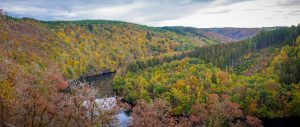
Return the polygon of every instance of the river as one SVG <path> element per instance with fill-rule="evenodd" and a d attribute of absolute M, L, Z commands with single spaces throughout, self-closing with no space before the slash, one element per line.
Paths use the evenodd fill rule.
<path fill-rule="evenodd" d="M 92 76 L 79 79 L 82 81 L 85 81 L 92 84 L 93 88 L 98 89 L 97 100 L 95 101 L 100 102 L 100 104 L 107 103 L 109 104 L 117 102 L 116 101 L 116 95 L 112 88 L 112 81 L 114 77 L 115 74 L 113 73 L 107 73 L 109 74 L 104 74 L 96 76 Z M 117 124 L 121 127 L 127 127 L 127 123 L 129 122 L 130 118 L 130 116 L 126 113 L 124 111 L 120 111 L 116 116 L 116 119 L 117 117 L 119 123 Z M 116 104 L 111 104 L 114 105 Z"/>

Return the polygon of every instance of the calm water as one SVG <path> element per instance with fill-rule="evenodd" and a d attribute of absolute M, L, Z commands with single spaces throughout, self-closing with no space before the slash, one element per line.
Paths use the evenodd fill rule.
<path fill-rule="evenodd" d="M 115 96 L 115 92 L 113 92 L 112 85 L 112 81 L 114 77 L 115 74 L 113 73 L 109 73 L 111 74 L 105 74 L 98 76 L 92 76 L 84 78 L 81 79 L 81 80 L 91 83 L 93 87 L 97 89 L 98 91 L 97 99 L 98 98 L 113 97 Z"/>
<path fill-rule="evenodd" d="M 80 80 L 85 81 L 91 83 L 94 88 L 98 90 L 97 100 L 96 101 L 97 103 L 100 102 L 99 104 L 104 105 L 108 103 L 114 105 L 115 105 L 116 102 L 115 93 L 112 88 L 112 81 L 114 77 L 115 74 L 113 73 L 109 73 L 111 74 L 106 74 L 98 76 L 94 76 L 83 78 Z M 123 110 L 116 115 L 116 117 L 118 120 L 119 124 L 118 126 L 122 127 L 126 127 L 130 119 L 130 116 L 126 113 Z"/>

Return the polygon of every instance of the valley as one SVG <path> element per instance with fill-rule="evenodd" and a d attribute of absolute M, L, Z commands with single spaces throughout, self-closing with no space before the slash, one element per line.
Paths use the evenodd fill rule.
<path fill-rule="evenodd" d="M 160 27 L 154 27 L 119 21 L 101 20 L 47 21 L 42 21 L 30 18 L 16 18 L 1 13 L 0 20 L 0 126 L 125 126 L 135 127 L 146 126 L 209 126 L 214 127 L 225 126 L 246 126 L 253 127 L 278 125 L 283 126 L 293 126 L 299 120 L 300 104 L 300 26 L 252 28 L 201 28 L 174 26 Z"/>

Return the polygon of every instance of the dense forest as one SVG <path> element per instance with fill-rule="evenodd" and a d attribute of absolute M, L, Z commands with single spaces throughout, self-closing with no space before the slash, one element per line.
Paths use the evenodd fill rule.
<path fill-rule="evenodd" d="M 127 126 L 209 126 L 213 127 L 242 126 L 257 127 L 263 125 L 261 118 L 300 117 L 300 26 L 263 28 L 205 28 L 179 27 L 153 27 L 119 21 L 99 20 L 57 21 L 41 21 L 29 18 L 16 18 L 8 16 L 1 12 L 0 17 L 0 126 L 77 126 L 118 126 L 114 115 L 123 110 L 128 110 L 132 119 Z M 107 73 L 115 73 L 112 85 L 113 90 L 117 95 L 117 104 L 108 109 L 100 106 L 96 97 L 97 92 L 89 83 L 76 80 L 85 77 L 101 75 Z"/>
<path fill-rule="evenodd" d="M 161 56 L 146 60 L 138 60 L 133 62 L 128 66 L 128 70 L 134 72 L 139 69 L 147 68 L 149 66 L 153 66 L 164 63 L 164 61 L 168 62 L 173 60 L 180 59 L 187 57 L 199 58 L 207 62 L 207 63 L 211 63 L 221 68 L 225 69 L 233 66 L 237 64 L 237 60 L 248 53 L 258 51 L 265 48 L 269 47 L 274 46 L 280 47 L 286 45 L 291 45 L 295 42 L 295 38 L 300 34 L 300 30 L 299 26 L 293 26 L 289 28 L 286 27 L 282 28 L 277 28 L 271 31 L 263 31 L 251 38 L 240 41 L 235 43 L 225 44 L 224 43 L 220 44 L 198 47 L 192 50 L 186 51 L 179 54 Z"/>
<path fill-rule="evenodd" d="M 198 58 L 184 58 L 181 60 L 175 60 L 170 62 L 166 62 L 161 65 L 138 70 L 134 72 L 128 72 L 125 76 L 115 77 L 113 87 L 119 94 L 125 96 L 125 101 L 139 105 L 144 105 L 138 100 L 144 100 L 150 103 L 157 103 L 152 101 L 158 98 L 166 104 L 163 110 L 166 110 L 162 116 L 174 116 L 167 119 L 177 119 L 172 117 L 179 115 L 181 119 L 186 119 L 185 123 L 176 123 L 185 126 L 195 126 L 199 125 L 203 126 L 228 126 L 236 125 L 249 126 L 247 120 L 255 116 L 261 118 L 275 118 L 295 116 L 299 116 L 300 112 L 299 103 L 300 60 L 299 55 L 300 36 L 291 43 L 292 44 L 283 46 L 277 55 L 270 61 L 269 65 L 261 69 L 261 71 L 250 75 L 241 75 L 227 72 Z M 143 108 L 136 112 L 134 119 L 138 119 L 143 116 Z M 136 124 L 147 126 L 152 123 L 146 124 L 142 124 L 143 121 L 140 121 Z M 260 120 L 255 120 L 255 126 L 258 126 Z M 167 125 L 168 121 L 161 121 L 163 125 Z M 149 118 L 149 122 L 153 119 L 161 119 L 153 116 L 155 118 Z M 202 120 L 200 123 L 196 120 L 194 119 Z M 216 117 L 214 113 L 220 114 Z M 246 119 L 246 123 L 241 120 Z M 238 115 L 235 113 L 242 112 Z M 193 109 L 197 107 L 201 109 Z"/>

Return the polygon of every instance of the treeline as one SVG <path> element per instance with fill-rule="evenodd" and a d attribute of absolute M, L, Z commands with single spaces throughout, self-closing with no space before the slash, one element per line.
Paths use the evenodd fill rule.
<path fill-rule="evenodd" d="M 297 36 L 300 35 L 300 25 L 297 26 L 278 28 L 272 31 L 263 31 L 259 34 L 250 39 L 244 40 L 236 43 L 224 44 L 217 45 L 205 47 L 197 48 L 191 52 L 190 52 L 189 56 L 192 57 L 196 57 L 200 58 L 209 63 L 212 63 L 217 66 L 223 68 L 225 68 L 229 66 L 233 66 L 235 65 L 235 61 L 247 53 L 265 48 L 272 45 L 292 45 Z"/>
<path fill-rule="evenodd" d="M 141 61 L 135 61 L 128 66 L 127 70 L 132 72 L 136 72 L 137 70 L 155 66 L 167 62 L 174 60 L 179 60 L 186 57 L 200 58 L 208 63 L 211 63 L 219 67 L 224 69 L 224 68 L 233 66 L 236 64 L 235 61 L 240 58 L 247 53 L 265 48 L 272 45 L 293 45 L 295 39 L 300 33 L 300 25 L 296 26 L 288 27 L 283 27 L 270 31 L 263 31 L 259 34 L 249 39 L 244 40 L 239 42 L 226 44 L 221 44 L 209 46 L 201 47 L 195 49 L 191 51 L 181 53 L 181 54 L 172 55 L 161 57 L 152 58 L 147 60 Z"/>
<path fill-rule="evenodd" d="M 153 57 L 149 59 L 143 60 L 145 61 L 139 60 L 134 61 L 127 66 L 127 71 L 134 72 L 139 71 L 137 70 L 144 69 L 149 67 L 153 67 L 159 65 L 160 65 L 166 62 L 170 62 L 176 60 L 180 60 L 186 57 L 188 53 L 189 52 L 181 52 L 183 53 L 178 53 L 167 55 L 169 54 L 166 54 L 162 56 Z"/>

